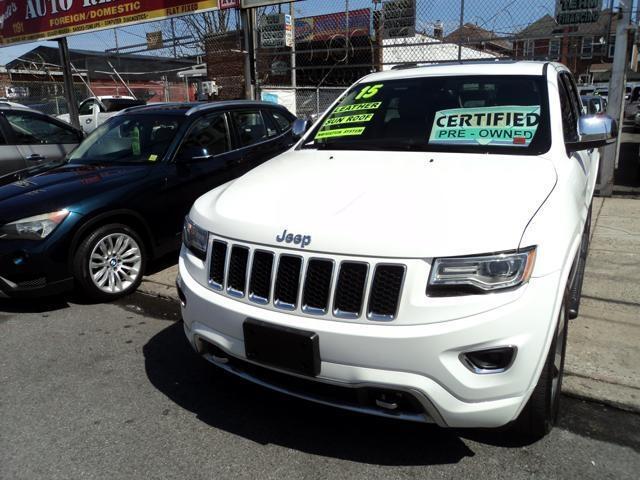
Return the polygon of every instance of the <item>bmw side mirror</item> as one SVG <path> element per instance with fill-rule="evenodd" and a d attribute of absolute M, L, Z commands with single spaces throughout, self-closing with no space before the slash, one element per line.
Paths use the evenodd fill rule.
<path fill-rule="evenodd" d="M 586 150 L 600 147 L 613 142 L 618 135 L 618 126 L 616 121 L 611 116 L 599 114 L 597 115 L 584 115 L 579 118 L 578 129 L 578 139 L 574 142 L 568 142 L 567 147 L 572 151 Z"/>
<path fill-rule="evenodd" d="M 306 120 L 296 119 L 293 124 L 292 129 L 292 135 L 296 140 L 301 138 L 308 130 L 310 126 L 310 122 Z"/>

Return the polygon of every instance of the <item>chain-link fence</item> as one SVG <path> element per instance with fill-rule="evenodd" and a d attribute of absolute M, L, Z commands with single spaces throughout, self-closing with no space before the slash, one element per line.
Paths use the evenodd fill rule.
<path fill-rule="evenodd" d="M 194 14 L 171 19 L 89 33 L 69 38 L 71 58 L 76 74 L 75 83 L 79 99 L 95 95 L 132 95 L 149 102 L 245 98 L 247 75 L 255 87 L 257 97 L 279 101 L 286 99 L 286 105 L 300 115 L 318 114 L 349 85 L 367 73 L 422 64 L 483 59 L 527 59 L 560 61 L 568 66 L 582 85 L 604 86 L 609 80 L 615 47 L 613 40 L 617 18 L 614 0 L 588 0 L 560 2 L 567 8 L 581 6 L 589 13 L 578 17 L 556 17 L 556 0 L 306 0 L 255 9 L 244 23 L 239 10 L 231 9 Z M 38 106 L 48 113 L 56 114 L 66 109 L 61 88 L 60 62 L 56 46 L 34 46 L 33 50 L 6 64 L 5 96 L 12 100 Z M 577 19 L 585 23 L 563 25 Z"/>

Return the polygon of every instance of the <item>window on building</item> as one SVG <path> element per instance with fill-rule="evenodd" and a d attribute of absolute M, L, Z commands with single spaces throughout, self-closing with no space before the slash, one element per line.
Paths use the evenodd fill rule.
<path fill-rule="evenodd" d="M 523 56 L 526 58 L 532 58 L 534 55 L 534 49 L 535 43 L 534 45 L 534 40 L 526 40 L 524 41 L 524 45 Z"/>
<path fill-rule="evenodd" d="M 614 37 L 613 35 L 609 37 L 608 52 L 608 56 L 612 58 L 613 56 L 614 58 L 615 48 L 615 35 Z"/>
<path fill-rule="evenodd" d="M 593 36 L 586 36 L 582 38 L 581 57 L 585 59 L 589 59 L 592 58 L 593 54 Z"/>
<path fill-rule="evenodd" d="M 549 59 L 554 60 L 556 60 L 560 58 L 560 53 L 561 43 L 560 39 L 551 39 L 549 43 Z"/>

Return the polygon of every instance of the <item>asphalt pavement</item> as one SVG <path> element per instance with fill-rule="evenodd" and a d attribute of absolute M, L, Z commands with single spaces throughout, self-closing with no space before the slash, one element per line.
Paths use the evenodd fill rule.
<path fill-rule="evenodd" d="M 640 415 L 568 397 L 563 398 L 560 426 L 542 441 L 526 445 L 500 431 L 451 431 L 432 426 L 379 419 L 320 406 L 267 391 L 219 371 L 193 354 L 184 337 L 176 303 L 138 293 L 114 304 L 87 305 L 70 298 L 44 302 L 0 303 L 0 479 L 209 479 L 242 478 L 281 479 L 350 478 L 387 478 L 636 479 L 640 470 Z"/>

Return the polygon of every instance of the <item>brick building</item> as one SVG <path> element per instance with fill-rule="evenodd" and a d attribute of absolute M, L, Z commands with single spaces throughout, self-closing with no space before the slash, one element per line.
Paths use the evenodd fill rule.
<path fill-rule="evenodd" d="M 609 82 L 615 47 L 616 16 L 609 10 L 603 10 L 595 23 L 567 26 L 558 25 L 553 17 L 549 15 L 545 15 L 517 34 L 514 43 L 514 55 L 516 59 L 544 60 L 559 61 L 571 69 L 579 83 L 584 84 Z M 633 81 L 638 74 L 630 72 L 628 78 Z"/>

